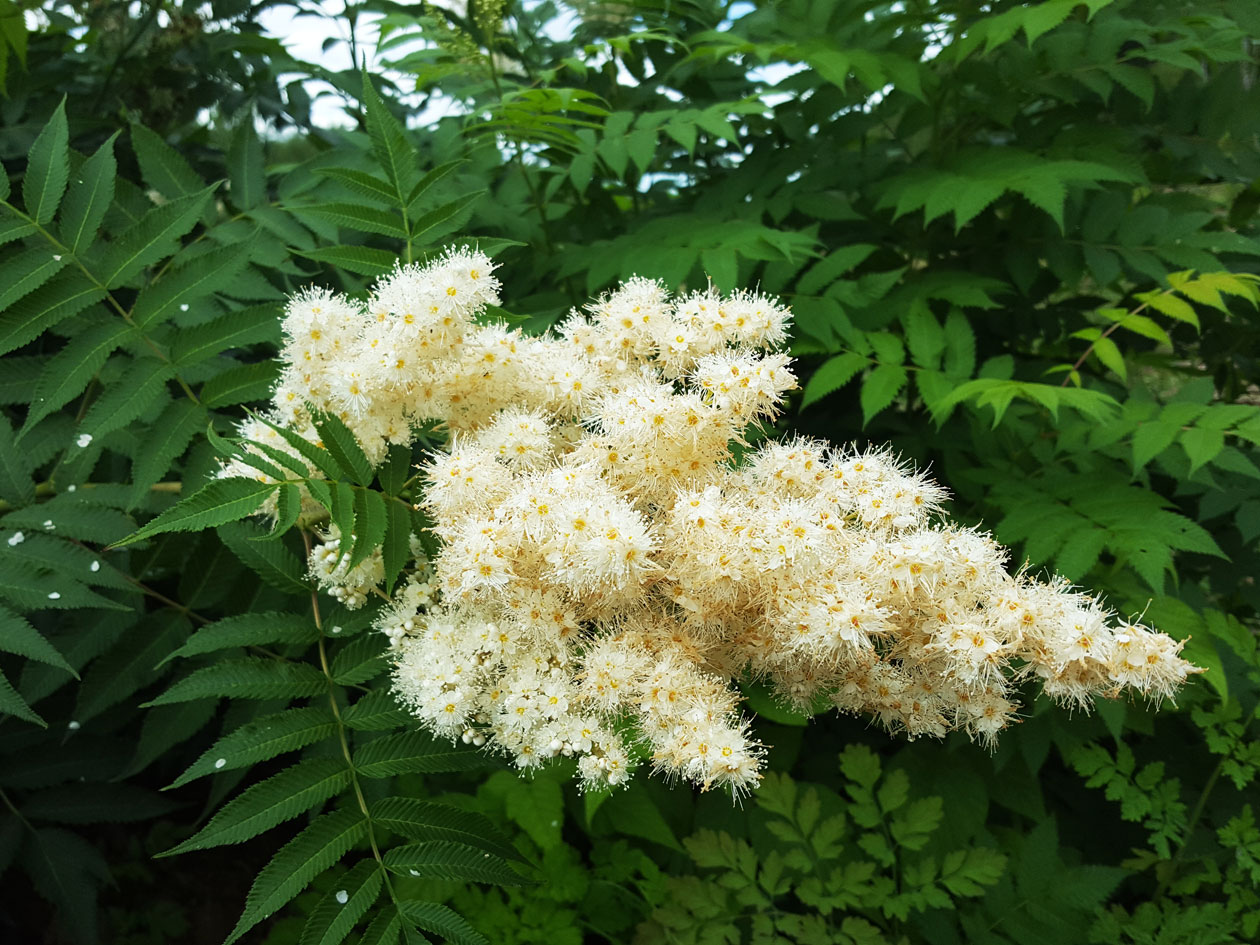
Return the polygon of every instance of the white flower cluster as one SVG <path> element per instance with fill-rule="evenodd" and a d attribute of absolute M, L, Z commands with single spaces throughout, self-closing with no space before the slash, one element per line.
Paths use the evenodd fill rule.
<path fill-rule="evenodd" d="M 538 338 L 475 320 L 498 296 L 489 258 L 459 250 L 427 266 L 401 268 L 384 280 L 364 306 L 321 291 L 294 298 L 286 318 L 286 369 L 273 418 L 315 441 L 306 405 L 338 412 L 374 460 L 393 442 L 409 443 L 413 423 L 437 417 L 451 429 L 449 449 L 428 462 L 423 503 L 444 546 L 436 561 L 407 578 L 377 622 L 395 646 L 395 692 L 430 731 L 508 754 L 522 768 L 559 755 L 574 758 L 586 786 L 621 784 L 642 752 L 665 774 L 738 791 L 756 785 L 764 753 L 740 712 L 737 679 L 763 679 L 785 703 L 810 711 L 825 701 L 913 737 L 960 729 L 988 743 L 1017 713 L 1013 685 L 1032 675 L 1059 701 L 1082 706 L 1127 687 L 1153 699 L 1171 695 L 1193 670 L 1170 637 L 1113 618 L 1098 602 L 1066 585 L 1008 573 L 1005 553 L 988 535 L 937 520 L 944 492 L 884 451 L 839 450 L 811 440 L 771 443 L 735 461 L 732 451 L 750 425 L 773 417 L 795 381 L 782 352 L 789 312 L 765 296 L 703 291 L 672 299 L 659 284 L 637 278 L 571 317 L 553 334 Z M 379 555 L 341 574 L 336 533 L 312 555 L 312 571 L 349 604 L 359 603 L 379 578 Z M 251 422 L 244 435 L 286 448 L 268 427 Z"/>

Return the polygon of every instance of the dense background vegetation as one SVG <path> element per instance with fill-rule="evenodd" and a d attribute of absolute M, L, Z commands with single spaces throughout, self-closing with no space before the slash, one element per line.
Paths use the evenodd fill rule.
<path fill-rule="evenodd" d="M 1259 8 L 1249 0 L 994 0 L 540 3 L 488 0 L 446 8 L 369 0 L 348 4 L 341 25 L 375 80 L 294 60 L 257 25 L 266 2 L 0 2 L 0 243 L 0 868 L 4 869 L 0 937 L 17 941 L 121 943 L 338 940 L 483 942 L 1098 943 L 1244 943 L 1260 934 L 1258 551 L 1260 532 L 1260 320 L 1256 283 L 1260 197 Z M 559 771 L 525 781 L 471 751 L 428 742 L 390 704 L 380 636 L 309 589 L 298 532 L 267 542 L 259 525 L 239 523 L 109 548 L 212 474 L 233 422 L 268 396 L 282 297 L 314 281 L 358 293 L 393 263 L 469 235 L 497 256 L 510 315 L 537 331 L 594 292 L 636 272 L 691 286 L 759 284 L 791 301 L 804 388 L 778 431 L 894 445 L 954 490 L 953 515 L 986 526 L 1037 569 L 1054 569 L 1178 637 L 1206 673 L 1171 706 L 1105 702 L 1090 716 L 1037 704 L 991 755 L 961 739 L 907 744 L 834 714 L 805 722 L 749 691 L 773 771 L 750 803 L 639 780 L 616 796 L 579 796 Z M 342 102 L 354 131 L 312 123 L 312 87 Z M 376 473 L 388 495 L 412 496 L 392 466 Z M 362 42 L 369 14 L 382 25 L 380 50 Z"/>

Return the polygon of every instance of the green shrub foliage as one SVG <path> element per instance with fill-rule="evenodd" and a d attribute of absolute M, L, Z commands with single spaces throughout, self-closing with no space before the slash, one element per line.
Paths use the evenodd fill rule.
<path fill-rule="evenodd" d="M 99 5 L 0 3 L 0 628 L 0 936 L 61 942 L 333 942 L 1061 943 L 1246 943 L 1260 935 L 1260 833 L 1257 797 L 1260 355 L 1260 85 L 1256 79 L 1260 15 L 1248 0 L 994 0 L 578 3 L 351 4 L 342 24 L 358 62 L 365 14 L 381 17 L 371 79 L 296 62 L 258 31 L 259 3 Z M 643 779 L 615 794 L 577 794 L 562 767 L 523 780 L 474 748 L 430 740 L 394 704 L 373 605 L 353 612 L 316 590 L 305 565 L 313 522 L 282 489 L 274 531 L 249 515 L 275 487 L 213 478 L 245 413 L 270 397 L 283 297 L 311 283 L 354 295 L 393 265 L 469 239 L 494 256 L 515 311 L 493 313 L 536 332 L 600 290 L 638 273 L 689 287 L 757 285 L 792 305 L 802 387 L 775 431 L 894 446 L 953 490 L 952 516 L 987 528 L 1032 566 L 1104 591 L 1109 605 L 1187 641 L 1184 655 L 1208 670 L 1162 710 L 1117 700 L 1069 718 L 1036 702 L 992 754 L 955 739 L 901 743 L 834 714 L 807 721 L 748 684 L 756 735 L 770 747 L 766 782 L 744 805 Z M 331 481 L 327 515 L 343 529 L 430 542 L 413 468 L 441 429 L 372 469 L 331 422 L 316 461 Z M 307 76 L 343 103 L 351 129 L 312 128 Z"/>

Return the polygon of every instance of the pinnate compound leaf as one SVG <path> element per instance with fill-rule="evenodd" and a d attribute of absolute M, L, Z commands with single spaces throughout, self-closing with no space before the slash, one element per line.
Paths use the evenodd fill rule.
<path fill-rule="evenodd" d="M 387 797 L 374 802 L 370 809 L 373 822 L 407 839 L 418 841 L 445 840 L 467 845 L 506 859 L 527 862 L 493 823 L 483 815 L 442 804 L 408 797 Z"/>
<path fill-rule="evenodd" d="M 192 495 L 182 500 L 118 544 L 124 546 L 166 532 L 203 530 L 243 518 L 256 510 L 277 487 L 275 483 L 261 483 L 257 480 L 241 477 L 214 480 Z"/>
<path fill-rule="evenodd" d="M 381 778 L 404 773 L 441 773 L 497 766 L 497 761 L 489 756 L 468 748 L 458 748 L 417 731 L 410 731 L 383 736 L 359 748 L 354 755 L 354 764 L 359 773 L 367 777 Z"/>
<path fill-rule="evenodd" d="M 45 224 L 52 220 L 65 191 L 69 172 L 68 127 L 64 97 L 39 133 L 31 147 L 23 185 L 23 198 L 27 214 L 39 224 Z"/>
<path fill-rule="evenodd" d="M 499 885 L 529 885 L 531 881 L 516 871 L 503 859 L 487 852 L 471 848 L 460 843 L 442 840 L 413 843 L 393 848 L 384 854 L 383 863 L 393 872 L 412 877 L 481 882 Z"/>
<path fill-rule="evenodd" d="M 310 706 L 289 709 L 250 721 L 220 738 L 177 778 L 169 787 L 176 788 L 206 775 L 250 766 L 334 736 L 337 731 L 336 721 L 326 707 Z"/>
<path fill-rule="evenodd" d="M 353 775 L 342 759 L 312 758 L 300 762 L 248 788 L 230 801 L 195 835 L 160 855 L 165 856 L 218 846 L 243 842 L 279 824 L 322 804 L 348 786 Z"/>
<path fill-rule="evenodd" d="M 366 859 L 359 862 L 335 883 L 336 888 L 329 891 L 309 915 L 298 945 L 337 945 L 345 939 L 378 897 L 383 884 L 383 874 L 374 859 Z"/>
<path fill-rule="evenodd" d="M 310 617 L 297 614 L 275 612 L 247 613 L 224 618 L 201 628 L 165 659 L 184 658 L 225 649 L 253 645 L 269 645 L 279 643 L 313 643 L 317 638 L 317 632 Z"/>
<path fill-rule="evenodd" d="M 241 658 L 220 662 L 197 670 L 187 677 L 180 680 L 147 705 L 162 705 L 209 697 L 248 699 L 293 699 L 314 696 L 326 690 L 327 682 L 323 674 L 313 666 L 303 663 L 294 663 L 262 658 Z"/>
<path fill-rule="evenodd" d="M 401 727 L 409 723 L 412 718 L 388 689 L 368 692 L 343 711 L 342 719 L 349 728 L 359 731 L 384 731 Z"/>
<path fill-rule="evenodd" d="M 263 869 L 251 887 L 243 914 L 225 943 L 230 945 L 301 892 L 314 878 L 337 862 L 357 843 L 365 840 L 368 834 L 368 824 L 361 813 L 357 809 L 338 811 L 321 816 L 281 849 Z"/>
<path fill-rule="evenodd" d="M 115 131 L 80 168 L 75 178 L 70 184 L 65 198 L 60 221 L 61 240 L 73 254 L 87 249 L 91 244 L 113 198 L 117 168 L 113 147 L 119 133 Z"/>
<path fill-rule="evenodd" d="M 973 847 L 968 849 L 952 851 L 944 856 L 941 868 L 941 882 L 954 896 L 974 897 L 984 895 L 984 887 L 996 884 L 1005 872 L 1006 857 L 995 850 L 983 847 Z"/>

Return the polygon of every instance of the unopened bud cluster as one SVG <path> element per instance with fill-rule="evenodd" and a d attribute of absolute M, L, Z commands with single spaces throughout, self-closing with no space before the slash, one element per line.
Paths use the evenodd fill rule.
<path fill-rule="evenodd" d="M 393 443 L 410 443 L 414 424 L 437 418 L 451 430 L 449 448 L 428 461 L 423 503 L 444 546 L 439 556 L 407 577 L 377 621 L 396 651 L 395 692 L 431 732 L 505 753 L 524 769 L 556 756 L 574 757 L 586 786 L 621 784 L 639 756 L 669 776 L 740 791 L 756 784 L 764 753 L 741 712 L 737 679 L 762 679 L 783 702 L 810 712 L 826 702 L 914 737 L 959 729 L 988 744 L 1017 714 L 1013 684 L 1035 676 L 1056 700 L 1080 706 L 1128 688 L 1155 700 L 1172 694 L 1193 670 L 1170 637 L 1115 619 L 1093 597 L 1008 571 L 1006 553 L 988 535 L 939 520 L 943 490 L 884 451 L 841 450 L 810 440 L 775 442 L 733 457 L 750 425 L 774 418 L 795 381 L 782 352 L 789 312 L 763 295 L 701 291 L 672 298 L 657 282 L 634 279 L 541 338 L 477 319 L 498 300 L 492 261 L 476 251 L 456 251 L 427 266 L 398 268 L 363 305 L 320 290 L 293 298 L 286 314 L 285 370 L 272 418 L 315 441 L 307 405 L 339 413 L 374 461 Z M 311 571 L 349 605 L 360 604 L 381 577 L 379 553 L 343 574 L 335 531 L 312 555 Z M 286 449 L 268 426 L 250 422 L 244 435 Z"/>

